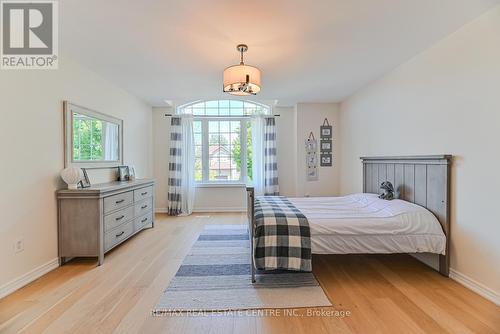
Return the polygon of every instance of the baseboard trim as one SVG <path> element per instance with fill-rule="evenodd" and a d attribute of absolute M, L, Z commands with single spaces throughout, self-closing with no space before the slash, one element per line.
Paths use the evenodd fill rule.
<path fill-rule="evenodd" d="M 243 207 L 209 207 L 205 208 L 203 207 L 199 207 L 201 208 L 196 208 L 192 211 L 197 213 L 202 212 L 208 212 L 212 213 L 221 212 L 246 212 L 246 207 L 242 208 Z M 166 208 L 156 208 L 155 212 L 158 213 L 168 213 L 168 209 Z"/>
<path fill-rule="evenodd" d="M 59 267 L 59 259 L 55 258 L 23 275 L 7 283 L 0 287 L 0 299 L 12 293 L 30 283 L 44 275 L 49 272 Z"/>
<path fill-rule="evenodd" d="M 449 277 L 464 286 L 499 306 L 500 306 L 500 294 L 487 287 L 471 278 L 451 268 L 450 267 Z"/>

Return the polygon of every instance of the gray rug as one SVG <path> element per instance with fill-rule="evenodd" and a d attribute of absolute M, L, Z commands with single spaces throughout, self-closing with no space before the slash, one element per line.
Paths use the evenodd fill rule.
<path fill-rule="evenodd" d="M 279 308 L 293 308 L 327 306 L 332 305 L 312 273 L 282 272 L 267 272 L 258 274 L 256 283 L 252 284 L 250 274 L 250 243 L 246 225 L 206 225 L 203 231 L 184 260 L 181 266 L 168 287 L 163 293 L 153 312 L 155 314 L 168 314 L 172 312 L 187 311 L 216 311 Z"/>

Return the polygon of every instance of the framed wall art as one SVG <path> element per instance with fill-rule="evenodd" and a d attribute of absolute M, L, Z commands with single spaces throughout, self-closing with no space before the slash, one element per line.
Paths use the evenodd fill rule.
<path fill-rule="evenodd" d="M 314 181 L 318 180 L 318 172 L 317 149 L 317 142 L 312 132 L 310 132 L 309 137 L 305 140 L 306 160 L 306 177 L 308 181 Z"/>
<path fill-rule="evenodd" d="M 329 167 L 333 165 L 333 158 L 332 154 L 333 150 L 333 128 L 330 124 L 327 118 L 325 118 L 323 123 L 320 127 L 320 167 Z"/>

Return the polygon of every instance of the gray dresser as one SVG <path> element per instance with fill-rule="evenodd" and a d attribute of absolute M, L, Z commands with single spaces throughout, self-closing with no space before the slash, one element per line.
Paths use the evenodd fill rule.
<path fill-rule="evenodd" d="M 58 228 L 59 256 L 61 265 L 70 257 L 98 257 L 98 265 L 103 263 L 105 253 L 145 228 L 154 226 L 154 180 L 146 179 L 139 179 L 134 181 L 120 182 L 114 182 L 94 185 L 89 188 L 73 190 L 57 190 L 58 208 Z"/>

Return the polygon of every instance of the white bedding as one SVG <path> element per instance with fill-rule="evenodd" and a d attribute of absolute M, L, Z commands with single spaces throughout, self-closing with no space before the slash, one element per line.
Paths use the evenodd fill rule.
<path fill-rule="evenodd" d="M 354 194 L 349 196 L 339 197 L 322 197 L 288 198 L 307 218 L 310 225 L 311 234 L 312 252 L 316 254 L 382 253 L 414 253 L 427 252 L 439 254 L 445 254 L 446 238 L 436 217 L 426 209 L 412 203 L 400 200 L 394 200 L 390 201 L 379 199 L 376 194 Z"/>

